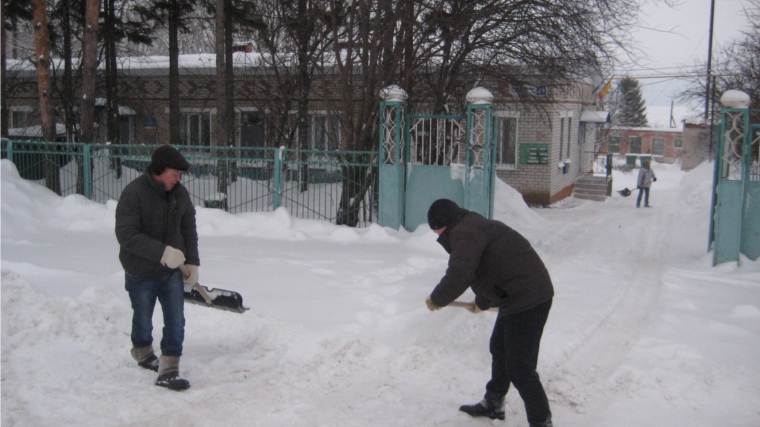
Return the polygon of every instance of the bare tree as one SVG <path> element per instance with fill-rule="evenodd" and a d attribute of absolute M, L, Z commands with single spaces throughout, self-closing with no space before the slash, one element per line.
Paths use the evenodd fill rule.
<path fill-rule="evenodd" d="M 87 0 L 85 14 L 82 68 L 82 86 L 80 100 L 80 120 L 81 142 L 92 143 L 94 139 L 94 111 L 96 91 L 98 52 L 98 32 L 100 9 L 100 0 Z M 79 171 L 77 182 L 77 190 L 78 194 L 84 194 L 84 182 L 83 163 L 77 156 L 77 163 Z"/>
<path fill-rule="evenodd" d="M 52 101 L 52 94 L 50 70 L 51 64 L 50 56 L 47 11 L 47 5 L 45 0 L 32 0 L 36 52 L 34 61 L 37 73 L 38 92 L 43 140 L 50 143 L 44 156 L 44 175 L 47 188 L 60 195 L 61 191 L 59 172 L 59 168 L 54 155 L 49 152 L 55 150 L 56 127 Z"/>
<path fill-rule="evenodd" d="M 151 26 L 155 29 L 164 28 L 168 29 L 169 79 L 169 123 L 170 133 L 169 143 L 176 145 L 181 144 L 180 135 L 179 79 L 179 55 L 180 51 L 179 38 L 180 33 L 185 34 L 190 32 L 188 21 L 191 15 L 198 7 L 199 0 L 155 0 L 151 3 L 136 5 L 134 11 L 145 25 Z"/>
<path fill-rule="evenodd" d="M 687 87 L 679 95 L 678 99 L 683 102 L 694 103 L 708 103 L 709 118 L 708 122 L 714 125 L 719 119 L 719 115 L 715 114 L 715 110 L 719 108 L 718 99 L 723 92 L 732 89 L 741 90 L 749 94 L 752 103 L 751 107 L 756 109 L 760 102 L 760 0 L 749 0 L 745 13 L 751 27 L 740 36 L 717 49 L 712 62 L 712 70 L 713 80 L 710 84 L 711 88 L 709 96 L 705 97 L 707 83 L 704 77 L 691 79 Z M 704 61 L 695 63 L 694 74 L 699 76 L 706 66 Z M 759 120 L 757 116 L 752 120 Z"/>

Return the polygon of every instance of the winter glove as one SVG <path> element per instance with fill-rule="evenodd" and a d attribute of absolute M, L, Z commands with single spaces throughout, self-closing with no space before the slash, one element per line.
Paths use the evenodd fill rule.
<path fill-rule="evenodd" d="M 431 311 L 439 310 L 441 307 L 438 306 L 433 303 L 430 297 L 428 297 L 425 302 L 427 306 L 427 308 Z"/>
<path fill-rule="evenodd" d="M 181 268 L 183 275 L 184 282 L 189 286 L 193 286 L 198 283 L 199 275 L 198 270 L 198 266 L 190 264 L 184 264 Z"/>
<path fill-rule="evenodd" d="M 477 305 L 475 301 L 473 301 L 469 307 L 466 307 L 467 310 L 474 314 L 477 314 L 482 312 L 482 311 Z"/>
<path fill-rule="evenodd" d="M 179 250 L 170 246 L 167 246 L 162 257 L 160 261 L 161 264 L 173 269 L 177 268 L 184 263 L 185 257 L 183 253 Z"/>
<path fill-rule="evenodd" d="M 652 179 L 653 182 L 656 182 L 657 180 L 656 176 L 655 178 L 654 176 Z"/>

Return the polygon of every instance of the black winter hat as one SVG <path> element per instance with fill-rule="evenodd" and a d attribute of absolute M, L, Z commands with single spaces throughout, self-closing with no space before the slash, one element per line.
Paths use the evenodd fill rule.
<path fill-rule="evenodd" d="M 159 175 L 163 173 L 166 168 L 170 168 L 182 171 L 187 171 L 190 167 L 190 165 L 181 153 L 172 146 L 167 144 L 168 145 L 163 145 L 155 150 L 152 156 L 151 163 L 148 169 L 155 175 Z"/>
<path fill-rule="evenodd" d="M 454 224 L 461 214 L 467 211 L 458 206 L 454 201 L 447 199 L 437 199 L 430 207 L 428 213 L 428 224 L 432 230 L 436 230 Z"/>

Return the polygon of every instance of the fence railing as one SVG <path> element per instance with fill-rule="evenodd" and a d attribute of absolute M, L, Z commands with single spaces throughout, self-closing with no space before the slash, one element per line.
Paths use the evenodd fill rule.
<path fill-rule="evenodd" d="M 377 203 L 377 152 L 302 150 L 284 148 L 214 147 L 176 146 L 191 164 L 191 168 L 183 174 L 182 183 L 189 191 L 194 204 L 227 210 L 232 213 L 270 211 L 284 206 L 293 217 L 328 220 L 334 223 L 362 227 L 376 221 Z M 159 145 L 124 145 L 23 141 L 2 139 L 2 157 L 11 160 L 16 166 L 21 177 L 44 185 L 63 196 L 79 193 L 91 200 L 102 203 L 119 198 L 124 187 L 147 170 L 152 153 Z"/>

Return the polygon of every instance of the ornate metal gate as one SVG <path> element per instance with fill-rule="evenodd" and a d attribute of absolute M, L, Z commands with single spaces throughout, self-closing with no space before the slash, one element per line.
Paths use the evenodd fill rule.
<path fill-rule="evenodd" d="M 448 198 L 469 209 L 491 218 L 493 213 L 493 191 L 495 176 L 491 93 L 482 88 L 476 88 L 468 94 L 469 105 L 466 116 L 440 115 L 405 115 L 406 93 L 395 85 L 381 91 L 383 99 L 380 105 L 380 191 L 378 216 L 380 225 L 396 228 L 403 226 L 410 231 L 427 222 L 427 211 L 432 202 L 440 198 Z"/>
<path fill-rule="evenodd" d="M 710 245 L 713 250 L 713 265 L 731 261 L 740 261 L 740 253 L 755 261 L 760 256 L 760 165 L 758 159 L 758 150 L 760 146 L 760 124 L 750 124 L 750 116 L 760 114 L 760 110 L 749 110 L 749 97 L 745 93 L 737 91 L 727 91 L 720 100 L 724 106 L 722 110 L 718 148 L 715 165 L 712 212 L 710 234 Z"/>

